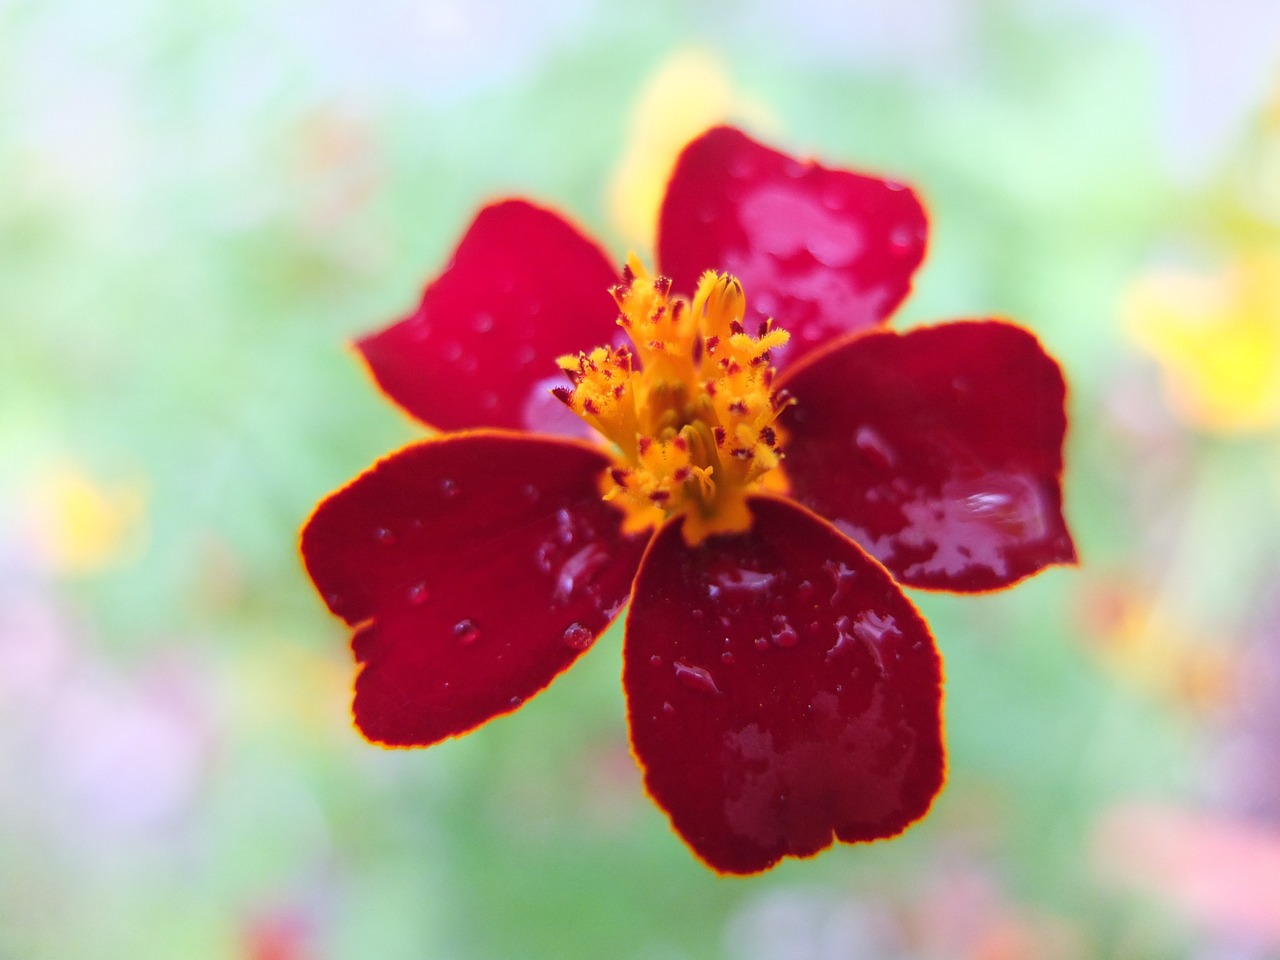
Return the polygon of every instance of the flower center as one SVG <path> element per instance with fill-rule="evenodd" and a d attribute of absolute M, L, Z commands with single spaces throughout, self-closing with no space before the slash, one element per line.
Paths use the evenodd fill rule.
<path fill-rule="evenodd" d="M 745 494 L 757 488 L 784 489 L 777 417 L 789 400 L 771 390 L 775 372 L 768 352 L 788 342 L 789 334 L 766 320 L 754 336 L 744 330 L 745 298 L 741 284 L 733 276 L 707 271 L 700 280 L 692 301 L 670 294 L 670 279 L 650 276 L 633 253 L 623 271 L 623 282 L 610 290 L 620 310 L 619 322 L 632 344 L 599 348 L 557 360 L 573 385 L 552 392 L 609 442 L 615 464 L 602 480 L 602 495 L 625 510 L 624 530 L 635 532 L 656 526 L 672 516 L 683 515 L 683 538 L 693 546 L 712 534 L 744 531 L 751 525 Z"/>

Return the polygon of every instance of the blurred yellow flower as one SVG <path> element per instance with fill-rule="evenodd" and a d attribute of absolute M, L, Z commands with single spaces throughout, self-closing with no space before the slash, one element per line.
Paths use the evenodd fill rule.
<path fill-rule="evenodd" d="M 1169 598 L 1145 593 L 1133 586 L 1112 580 L 1091 586 L 1081 607 L 1086 610 L 1084 634 L 1091 639 L 1092 652 L 1114 677 L 1148 694 L 1193 710 L 1213 710 L 1223 705 L 1232 695 L 1232 677 L 1238 660 L 1230 637 L 1198 631 L 1189 624 L 1187 616 L 1173 609 Z"/>
<path fill-rule="evenodd" d="M 608 186 L 608 212 L 615 229 L 619 231 L 625 243 L 638 249 L 649 246 L 656 234 L 659 209 L 671 171 L 681 149 L 709 127 L 731 120 L 744 122 L 761 133 L 776 127 L 761 106 L 735 90 L 719 60 L 707 51 L 691 48 L 675 52 L 654 72 L 633 106 L 628 138 Z"/>
<path fill-rule="evenodd" d="M 1127 294 L 1121 310 L 1125 326 L 1135 342 L 1159 363 L 1171 407 L 1190 424 L 1214 432 L 1234 433 L 1269 429 L 1280 424 L 1280 251 L 1250 254 L 1216 273 L 1158 272 L 1142 277 Z"/>
<path fill-rule="evenodd" d="M 102 485 L 76 465 L 63 464 L 50 468 L 40 481 L 34 499 L 36 508 L 34 512 L 36 544 L 53 570 L 66 573 L 90 573 L 116 564 L 141 543 L 145 517 L 145 495 L 141 483 L 124 482 L 109 487 Z"/>

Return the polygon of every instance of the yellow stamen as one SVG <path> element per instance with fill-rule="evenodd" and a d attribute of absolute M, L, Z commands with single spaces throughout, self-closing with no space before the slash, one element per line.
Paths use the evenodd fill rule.
<path fill-rule="evenodd" d="M 692 301 L 671 294 L 668 278 L 651 276 L 633 253 L 628 259 L 623 282 L 610 290 L 620 310 L 618 322 L 631 339 L 631 347 L 601 347 L 557 361 L 573 386 L 554 392 L 608 442 L 616 464 L 602 478 L 602 495 L 625 512 L 624 529 L 631 533 L 652 527 L 675 515 L 683 516 L 684 539 L 693 546 L 712 534 L 744 531 L 751 525 L 746 493 L 759 489 L 779 490 L 787 487 L 779 468 L 781 432 L 775 421 L 785 405 L 772 392 L 773 371 L 768 352 L 787 343 L 790 334 L 767 321 L 754 335 L 745 330 L 746 298 L 737 278 L 709 271 L 701 278 Z"/>

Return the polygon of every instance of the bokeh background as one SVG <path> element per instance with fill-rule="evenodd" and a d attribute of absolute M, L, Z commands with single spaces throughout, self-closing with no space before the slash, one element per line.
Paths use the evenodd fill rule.
<path fill-rule="evenodd" d="M 0 0 L 0 960 L 59 958 L 805 960 L 1015 960 L 1280 957 L 1280 21 L 1273 0 L 802 0 L 610 5 L 602 0 L 190 0 Z M 946 655 L 950 783 L 928 819 L 892 843 L 836 850 L 753 879 L 717 879 L 694 861 L 643 795 L 625 740 L 618 631 L 522 711 L 429 752 L 381 752 L 350 728 L 347 636 L 314 596 L 296 558 L 296 532 L 315 500 L 418 432 L 374 391 L 346 341 L 411 307 L 482 201 L 508 193 L 563 207 L 615 252 L 647 255 L 661 181 L 682 141 L 723 118 L 782 148 L 913 182 L 932 211 L 931 251 L 897 323 L 997 314 L 1024 321 L 1065 364 L 1071 386 L 1066 505 L 1084 564 L 1046 572 L 1010 592 L 974 598 L 917 594 Z"/>

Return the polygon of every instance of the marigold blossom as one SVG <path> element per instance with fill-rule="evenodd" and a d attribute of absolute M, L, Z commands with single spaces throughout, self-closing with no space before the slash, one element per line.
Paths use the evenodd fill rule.
<path fill-rule="evenodd" d="M 623 676 L 631 741 L 648 791 L 695 854 L 716 871 L 747 874 L 842 843 L 895 836 L 927 811 L 944 780 L 940 657 L 928 626 L 898 585 L 973 593 L 1007 586 L 1051 564 L 1075 561 L 1060 503 L 1065 386 L 1058 366 L 1025 329 L 994 319 L 959 321 L 897 333 L 884 328 L 924 255 L 926 216 L 903 184 L 795 160 L 722 126 L 700 136 L 679 157 L 661 210 L 655 274 L 632 255 L 619 275 L 604 254 L 559 215 L 516 199 L 483 208 L 413 314 L 357 342 L 379 386 L 408 412 L 441 432 L 386 457 L 319 505 L 302 532 L 303 561 L 330 610 L 354 628 L 356 726 L 369 740 L 389 746 L 427 746 L 514 710 L 578 658 L 627 606 Z"/>

